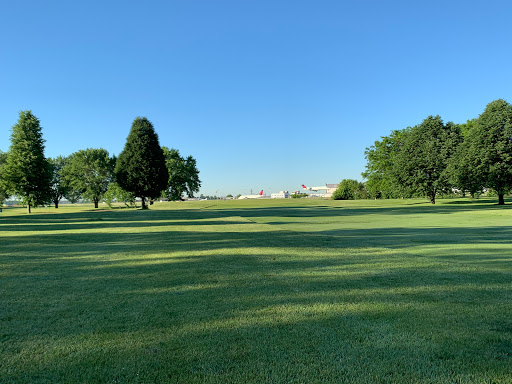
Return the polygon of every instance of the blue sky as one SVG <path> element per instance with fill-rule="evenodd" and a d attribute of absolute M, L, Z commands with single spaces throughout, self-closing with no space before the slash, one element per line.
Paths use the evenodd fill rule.
<path fill-rule="evenodd" d="M 68 155 L 80 149 L 105 147 L 112 155 L 121 153 L 134 117 L 145 116 L 153 123 L 162 145 L 179 149 L 183 155 L 192 155 L 198 160 L 203 194 L 244 194 L 262 189 L 267 193 L 299 189 L 301 184 L 316 185 L 338 182 L 345 178 L 360 178 L 365 165 L 364 149 L 392 131 L 420 123 L 426 116 L 439 114 L 444 120 L 460 123 L 479 115 L 490 101 L 502 98 L 512 103 L 511 48 L 512 2 L 506 1 L 360 1 L 177 1 L 19 1 L 2 3 L 0 33 L 0 150 L 8 151 L 11 127 L 16 123 L 19 111 L 30 109 L 41 121 L 47 156 Z"/>

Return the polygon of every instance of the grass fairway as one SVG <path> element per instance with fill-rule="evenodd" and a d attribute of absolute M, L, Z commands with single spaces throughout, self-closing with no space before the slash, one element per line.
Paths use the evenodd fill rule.
<path fill-rule="evenodd" d="M 512 205 L 497 207 L 493 201 L 441 200 L 434 206 L 421 200 L 383 201 L 262 200 L 258 201 L 159 203 L 147 211 L 129 209 L 97 210 L 82 208 L 37 209 L 30 217 L 21 209 L 4 209 L 0 217 L 0 383 L 508 383 L 512 383 Z"/>

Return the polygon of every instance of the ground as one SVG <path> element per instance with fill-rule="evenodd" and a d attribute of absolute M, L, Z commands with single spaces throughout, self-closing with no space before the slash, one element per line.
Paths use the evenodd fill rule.
<path fill-rule="evenodd" d="M 21 209 L 5 208 L 0 217 L 0 383 L 331 383 L 512 383 L 512 205 L 498 207 L 492 200 L 446 199 L 433 206 L 424 200 L 341 201 L 283 200 L 155 203 L 148 211 L 129 209 L 97 210 L 87 207 L 38 208 L 29 216 Z"/>

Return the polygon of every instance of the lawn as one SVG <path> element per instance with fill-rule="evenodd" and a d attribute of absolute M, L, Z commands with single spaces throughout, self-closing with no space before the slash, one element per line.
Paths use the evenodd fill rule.
<path fill-rule="evenodd" d="M 493 200 L 446 199 L 433 206 L 423 200 L 358 201 L 294 200 L 222 201 L 157 203 L 146 211 L 131 209 L 95 209 L 84 207 L 37 208 L 31 216 L 22 209 L 6 208 L 0 215 L 0 383 L 512 383 L 512 205 L 497 206 Z"/>

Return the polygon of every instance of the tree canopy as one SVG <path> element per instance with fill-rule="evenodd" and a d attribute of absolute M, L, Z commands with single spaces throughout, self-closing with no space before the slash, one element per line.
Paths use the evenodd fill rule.
<path fill-rule="evenodd" d="M 110 158 L 108 151 L 101 149 L 92 149 L 80 150 L 72 154 L 67 162 L 61 171 L 62 176 L 66 184 L 72 189 L 80 194 L 85 198 L 93 201 L 95 208 L 98 208 L 98 204 L 113 178 L 113 171 L 115 162 L 115 158 Z"/>
<path fill-rule="evenodd" d="M 12 127 L 11 144 L 5 162 L 2 168 L 2 177 L 5 184 L 5 188 L 8 192 L 19 196 L 27 206 L 28 213 L 31 213 L 31 207 L 37 205 L 44 204 L 49 200 L 50 178 L 50 171 L 48 162 L 44 154 L 44 141 L 40 121 L 33 115 L 31 111 L 21 111 L 19 114 L 19 121 Z"/>
<path fill-rule="evenodd" d="M 367 179 L 366 186 L 369 196 L 373 198 L 395 198 L 402 197 L 405 192 L 397 177 L 395 170 L 396 159 L 410 128 L 402 130 L 395 130 L 387 137 L 382 137 L 380 141 L 375 141 L 374 145 L 366 149 L 365 154 L 367 161 L 366 169 L 362 174 L 363 178 Z"/>
<path fill-rule="evenodd" d="M 124 148 L 120 154 L 115 167 L 116 182 L 126 191 L 134 193 L 136 197 L 140 197 L 142 201 L 142 209 L 146 209 L 145 199 L 148 198 L 152 199 L 160 196 L 162 191 L 166 188 L 169 176 L 165 163 L 165 158 L 156 133 L 151 122 L 145 117 L 137 117 L 133 123 Z"/>
<path fill-rule="evenodd" d="M 199 171 L 197 168 L 196 161 L 192 156 L 188 156 L 186 159 L 181 156 L 178 150 L 174 149 L 170 149 L 166 147 L 162 147 L 164 153 L 166 165 L 169 174 L 169 178 L 166 190 L 164 192 L 165 197 L 172 201 L 182 200 L 185 193 L 189 197 L 193 197 L 194 193 L 198 192 L 201 185 L 201 182 L 199 178 Z"/>
<path fill-rule="evenodd" d="M 450 122 L 445 125 L 439 116 L 430 116 L 417 126 L 393 132 L 367 149 L 365 153 L 367 161 L 366 170 L 362 174 L 367 180 L 367 188 L 371 197 L 388 197 L 426 195 L 433 204 L 437 195 L 457 192 L 474 196 L 484 191 L 494 190 L 498 196 L 498 204 L 504 204 L 504 195 L 512 190 L 512 106 L 504 100 L 498 99 L 488 104 L 483 112 L 478 118 L 469 120 L 459 125 Z"/>
<path fill-rule="evenodd" d="M 504 205 L 504 194 L 509 192 L 512 187 L 512 106 L 504 100 L 498 99 L 488 104 L 484 111 L 477 119 L 472 131 L 467 137 L 468 145 L 467 143 L 466 155 L 472 168 L 473 179 L 476 183 L 495 190 L 498 195 L 498 204 Z"/>
<path fill-rule="evenodd" d="M 402 146 L 396 157 L 393 169 L 399 184 L 412 191 L 416 191 L 426 196 L 434 205 L 437 192 L 448 190 L 450 186 L 446 170 L 450 157 L 454 154 L 461 139 L 460 130 L 454 123 L 444 124 L 440 116 L 429 116 L 420 124 L 410 129 L 406 136 Z"/>
<path fill-rule="evenodd" d="M 68 160 L 66 157 L 59 156 L 55 158 L 49 158 L 48 160 L 50 168 L 51 177 L 50 186 L 50 199 L 54 204 L 57 209 L 60 201 L 60 200 L 68 194 L 70 187 L 65 181 L 62 175 L 62 169 L 66 164 Z"/>

